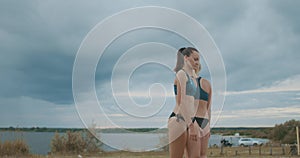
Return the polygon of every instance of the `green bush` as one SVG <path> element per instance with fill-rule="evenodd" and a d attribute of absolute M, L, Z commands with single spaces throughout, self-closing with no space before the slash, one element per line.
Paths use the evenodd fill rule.
<path fill-rule="evenodd" d="M 297 121 L 293 119 L 294 120 L 290 120 L 282 124 L 276 125 L 275 126 L 272 133 L 272 138 L 276 141 L 280 141 L 281 143 L 288 144 L 292 144 L 296 143 L 296 128 L 297 126 L 300 127 L 300 121 Z"/>

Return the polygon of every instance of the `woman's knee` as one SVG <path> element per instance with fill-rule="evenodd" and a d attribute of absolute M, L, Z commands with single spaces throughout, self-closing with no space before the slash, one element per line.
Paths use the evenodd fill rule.
<path fill-rule="evenodd" d="M 201 151 L 200 154 L 200 158 L 207 158 L 207 152 L 205 151 Z"/>

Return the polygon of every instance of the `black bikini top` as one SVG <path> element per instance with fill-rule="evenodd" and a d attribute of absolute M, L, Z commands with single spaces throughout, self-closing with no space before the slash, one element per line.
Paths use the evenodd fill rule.
<path fill-rule="evenodd" d="M 204 101 L 208 101 L 208 96 L 209 96 L 207 92 L 203 90 L 200 83 L 201 79 L 201 77 L 198 77 L 197 80 L 198 88 L 197 86 L 197 91 L 195 95 L 195 99 L 204 100 Z"/>

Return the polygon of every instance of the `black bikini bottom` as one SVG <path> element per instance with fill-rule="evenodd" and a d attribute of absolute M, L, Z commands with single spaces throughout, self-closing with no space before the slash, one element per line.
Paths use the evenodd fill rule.
<path fill-rule="evenodd" d="M 180 114 L 175 114 L 173 111 L 170 116 L 169 117 L 169 118 L 174 117 L 176 117 L 176 121 L 179 122 L 181 120 L 185 121 L 184 117 Z"/>
<path fill-rule="evenodd" d="M 196 121 L 200 128 L 204 129 L 207 125 L 209 122 L 209 120 L 205 118 L 195 117 L 192 119 L 193 124 L 195 120 Z"/>

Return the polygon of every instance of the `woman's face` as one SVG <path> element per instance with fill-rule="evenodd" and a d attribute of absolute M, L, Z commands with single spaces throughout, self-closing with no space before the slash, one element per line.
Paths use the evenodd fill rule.
<path fill-rule="evenodd" d="M 189 66 L 194 69 L 195 69 L 200 66 L 198 65 L 200 64 L 199 61 L 199 53 L 195 51 L 193 51 L 189 57 L 186 57 L 188 66 Z"/>

